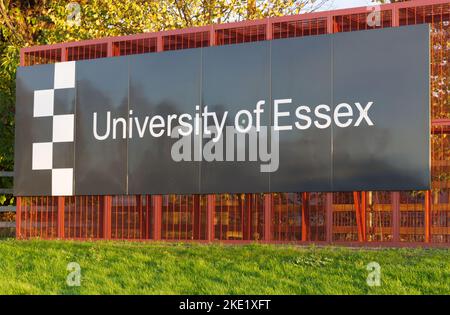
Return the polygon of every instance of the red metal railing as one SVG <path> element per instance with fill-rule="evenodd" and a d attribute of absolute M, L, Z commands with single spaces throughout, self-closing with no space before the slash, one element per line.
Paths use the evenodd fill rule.
<path fill-rule="evenodd" d="M 103 231 L 103 227 L 101 223 L 103 222 L 103 211 L 104 207 L 103 204 L 104 200 L 99 196 L 85 196 L 81 197 L 67 197 L 64 201 L 64 216 L 63 220 L 64 224 L 64 235 L 69 238 L 101 238 Z"/>
<path fill-rule="evenodd" d="M 393 207 L 392 202 L 393 198 L 391 193 L 387 192 L 369 192 L 367 195 L 366 220 L 366 240 L 369 241 L 386 242 L 393 241 Z"/>
<path fill-rule="evenodd" d="M 214 237 L 215 240 L 264 240 L 264 194 L 222 194 L 215 196 Z"/>
<path fill-rule="evenodd" d="M 132 40 L 126 40 L 115 42 L 113 44 L 113 56 L 122 56 L 136 54 L 149 53 L 157 51 L 157 38 L 156 37 L 152 38 L 144 38 Z"/>
<path fill-rule="evenodd" d="M 59 226 L 58 217 L 58 197 L 28 197 L 26 198 L 21 198 L 18 207 L 21 210 L 17 210 L 16 218 L 18 230 L 16 235 L 24 238 L 36 237 L 47 238 L 54 238 L 58 237 L 58 230 Z"/>
<path fill-rule="evenodd" d="M 188 33 L 178 34 L 166 35 L 162 37 L 163 45 L 163 50 L 165 51 L 185 49 L 194 48 L 206 47 L 210 46 L 210 35 L 208 31 L 204 31 L 200 32 Z"/>
<path fill-rule="evenodd" d="M 266 24 L 260 25 L 252 25 L 239 27 L 227 28 L 219 29 L 215 31 L 216 40 L 215 44 L 219 46 L 221 45 L 236 44 L 250 42 L 261 41 L 266 40 Z"/>
<path fill-rule="evenodd" d="M 293 37 L 297 37 L 317 35 L 327 34 L 327 20 L 324 16 L 324 18 L 311 19 L 292 21 L 277 22 L 272 24 L 272 39 L 277 39 Z"/>
<path fill-rule="evenodd" d="M 376 29 L 384 28 L 393 26 L 392 11 L 391 9 L 385 9 L 381 11 L 379 17 L 379 21 L 374 20 L 368 23 L 368 11 L 359 13 L 339 15 L 333 16 L 333 22 L 334 32 L 345 32 L 365 30 Z"/>
<path fill-rule="evenodd" d="M 248 241 L 318 243 L 413 245 L 420 244 L 449 246 L 450 241 L 450 108 L 448 103 L 450 90 L 450 0 L 415 0 L 381 6 L 380 24 L 367 24 L 367 17 L 372 11 L 365 7 L 208 26 L 189 29 L 97 39 L 93 40 L 25 48 L 21 50 L 21 66 L 78 60 L 249 42 L 282 38 L 307 36 L 426 23 L 432 26 L 430 50 L 431 54 L 432 176 L 432 191 L 388 192 L 240 194 L 201 195 L 34 197 L 18 197 L 17 202 L 17 238 L 41 237 L 46 238 L 159 240 L 181 240 L 243 242 Z"/>
<path fill-rule="evenodd" d="M 97 44 L 94 44 L 82 46 L 78 45 L 67 48 L 67 61 L 71 61 L 91 59 L 104 58 L 108 56 L 108 52 L 107 51 L 108 47 L 106 43 L 101 43 Z"/>
<path fill-rule="evenodd" d="M 196 195 L 166 195 L 162 197 L 162 204 L 161 211 L 162 215 L 161 234 L 161 239 L 166 240 L 207 240 L 207 207 L 206 209 L 207 201 L 206 196 Z"/>

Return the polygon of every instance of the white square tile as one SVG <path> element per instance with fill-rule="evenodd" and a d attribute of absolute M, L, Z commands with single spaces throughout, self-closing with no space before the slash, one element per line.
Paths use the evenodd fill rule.
<path fill-rule="evenodd" d="M 32 152 L 32 170 L 48 170 L 52 169 L 53 161 L 53 146 L 52 142 L 46 142 L 44 143 L 33 143 Z"/>
<path fill-rule="evenodd" d="M 70 88 L 74 88 L 75 86 L 75 61 L 70 61 L 68 62 L 63 62 L 57 63 L 55 64 L 54 83 L 54 88 L 57 89 Z"/>
<path fill-rule="evenodd" d="M 73 168 L 62 168 L 60 169 L 52 169 L 52 196 L 68 196 L 73 195 Z"/>
<path fill-rule="evenodd" d="M 53 116 L 53 133 L 52 137 L 54 142 L 74 142 L 74 114 L 69 114 L 67 115 L 57 115 Z"/>
<path fill-rule="evenodd" d="M 47 90 L 38 90 L 34 91 L 34 95 L 33 114 L 34 117 L 43 117 L 52 116 L 54 112 L 54 91 L 53 89 L 49 89 Z"/>

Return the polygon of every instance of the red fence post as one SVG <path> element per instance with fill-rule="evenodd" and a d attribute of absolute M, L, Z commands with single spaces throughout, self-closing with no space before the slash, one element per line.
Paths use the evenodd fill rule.
<path fill-rule="evenodd" d="M 156 195 L 152 196 L 153 200 L 152 205 L 153 203 L 153 222 L 154 226 L 153 231 L 154 232 L 153 239 L 155 240 L 159 240 L 161 239 L 161 235 L 162 215 L 162 195 Z"/>
<path fill-rule="evenodd" d="M 251 194 L 246 193 L 243 201 L 242 202 L 242 219 L 241 217 L 242 223 L 242 231 L 243 239 L 248 241 L 251 237 Z"/>
<path fill-rule="evenodd" d="M 301 229 L 302 227 L 301 236 L 301 240 L 304 241 L 308 241 L 309 239 L 309 206 L 308 193 L 304 192 L 303 194 L 302 192 L 302 198 L 301 219 Z"/>
<path fill-rule="evenodd" d="M 211 46 L 215 46 L 216 42 L 215 34 L 214 25 L 211 25 L 210 28 L 210 32 L 209 45 Z"/>
<path fill-rule="evenodd" d="M 367 225 L 366 215 L 367 209 L 367 193 L 365 192 L 361 192 L 361 221 L 362 233 L 363 241 L 366 241 L 367 239 L 367 235 L 366 231 Z"/>
<path fill-rule="evenodd" d="M 158 37 L 157 35 L 157 52 L 162 52 L 164 48 L 163 45 L 163 38 L 160 34 Z"/>
<path fill-rule="evenodd" d="M 143 200 L 143 195 L 137 195 L 135 196 L 136 204 L 136 208 L 134 209 L 138 214 L 139 228 L 137 233 L 135 230 L 132 237 L 136 238 L 141 240 L 145 238 L 145 228 L 143 212 L 143 204 L 142 206 Z M 136 222 L 134 222 L 134 226 L 136 230 Z M 138 235 L 138 237 L 135 236 Z"/>
<path fill-rule="evenodd" d="M 431 191 L 427 190 L 425 194 L 425 212 L 424 223 L 425 241 L 427 243 L 429 243 L 431 238 Z"/>
<path fill-rule="evenodd" d="M 113 51 L 113 46 L 112 41 L 113 40 L 109 39 L 107 41 L 107 57 L 112 57 L 114 56 Z"/>
<path fill-rule="evenodd" d="M 331 243 L 333 239 L 332 240 L 333 222 L 333 193 L 326 193 L 326 242 Z"/>
<path fill-rule="evenodd" d="M 25 57 L 23 49 L 20 49 L 20 53 L 19 54 L 20 56 L 19 63 L 20 61 L 19 65 L 21 66 L 25 66 Z"/>
<path fill-rule="evenodd" d="M 207 222 L 206 227 L 206 240 L 210 242 L 214 240 L 214 222 L 215 204 L 215 200 L 216 196 L 214 194 L 211 194 L 207 195 L 207 214 L 206 218 Z"/>
<path fill-rule="evenodd" d="M 16 202 L 16 239 L 20 239 L 21 237 L 21 225 L 22 217 L 21 212 L 22 214 L 21 207 L 21 197 L 17 197 Z"/>
<path fill-rule="evenodd" d="M 193 197 L 192 225 L 193 237 L 194 240 L 200 240 L 201 238 L 202 226 L 201 227 L 202 217 L 202 201 L 204 200 L 204 196 L 195 194 Z M 207 218 L 206 219 L 206 224 L 204 228 L 205 230 L 205 237 L 207 240 L 208 236 L 208 230 L 207 232 L 208 227 Z M 206 203 L 205 216 L 207 216 L 208 208 L 208 198 L 206 195 Z"/>
<path fill-rule="evenodd" d="M 363 241 L 362 227 L 362 223 L 361 216 L 362 218 L 361 212 L 360 193 L 356 191 L 354 191 L 353 194 L 354 204 L 356 216 L 356 220 L 358 235 L 358 241 L 361 242 Z"/>
<path fill-rule="evenodd" d="M 57 228 L 57 237 L 61 239 L 64 239 L 64 219 L 65 201 L 65 197 L 61 196 L 63 197 L 58 197 L 58 207 L 57 205 L 58 218 L 57 223 L 58 221 Z"/>
<path fill-rule="evenodd" d="M 63 46 L 64 47 L 59 48 L 61 49 L 61 62 L 63 62 L 67 61 L 68 57 L 67 59 L 67 48 Z"/>
<path fill-rule="evenodd" d="M 111 215 L 112 197 L 110 196 L 103 196 L 104 200 L 103 207 L 104 205 L 103 218 L 103 238 L 106 239 L 111 239 Z"/>
<path fill-rule="evenodd" d="M 392 192 L 391 195 L 392 216 L 392 232 L 393 242 L 399 242 L 400 240 L 400 217 L 401 219 L 400 212 L 400 192 Z"/>
<path fill-rule="evenodd" d="M 272 224 L 272 194 L 268 193 L 264 194 L 264 240 L 269 243 L 272 239 L 272 230 L 271 232 Z"/>
<path fill-rule="evenodd" d="M 400 23 L 399 22 L 399 8 L 393 8 L 392 11 L 392 26 L 394 27 L 398 27 Z"/>
<path fill-rule="evenodd" d="M 273 39 L 272 22 L 270 18 L 266 18 L 266 40 L 271 40 Z"/>
<path fill-rule="evenodd" d="M 328 13 L 327 16 L 327 33 L 330 34 L 334 33 L 334 29 L 333 16 L 331 13 Z"/>

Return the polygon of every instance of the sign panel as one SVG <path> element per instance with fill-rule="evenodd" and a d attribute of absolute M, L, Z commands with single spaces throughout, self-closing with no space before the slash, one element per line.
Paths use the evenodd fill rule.
<path fill-rule="evenodd" d="M 234 193 L 375 190 L 422 190 L 430 188 L 430 154 L 429 27 L 424 25 L 296 38 L 82 61 L 19 68 L 17 74 L 15 170 L 15 193 L 20 196 L 61 195 Z"/>

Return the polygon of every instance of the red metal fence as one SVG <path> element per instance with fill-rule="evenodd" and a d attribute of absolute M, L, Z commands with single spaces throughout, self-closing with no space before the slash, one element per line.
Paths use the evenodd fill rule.
<path fill-rule="evenodd" d="M 412 245 L 419 244 L 448 246 L 450 242 L 450 110 L 449 104 L 450 82 L 449 64 L 450 52 L 450 0 L 416 0 L 402 3 L 381 5 L 380 24 L 367 23 L 368 16 L 372 11 L 367 8 L 341 10 L 201 27 L 190 29 L 100 39 L 27 48 L 21 49 L 21 65 L 26 66 L 72 60 L 78 60 L 239 43 L 282 38 L 306 36 L 426 23 L 432 26 L 431 60 L 432 162 L 432 191 L 385 192 L 237 194 L 205 195 L 37 197 L 21 197 L 17 199 L 17 238 L 39 237 L 46 238 L 151 240 L 216 241 L 313 242 L 376 245 Z"/>

